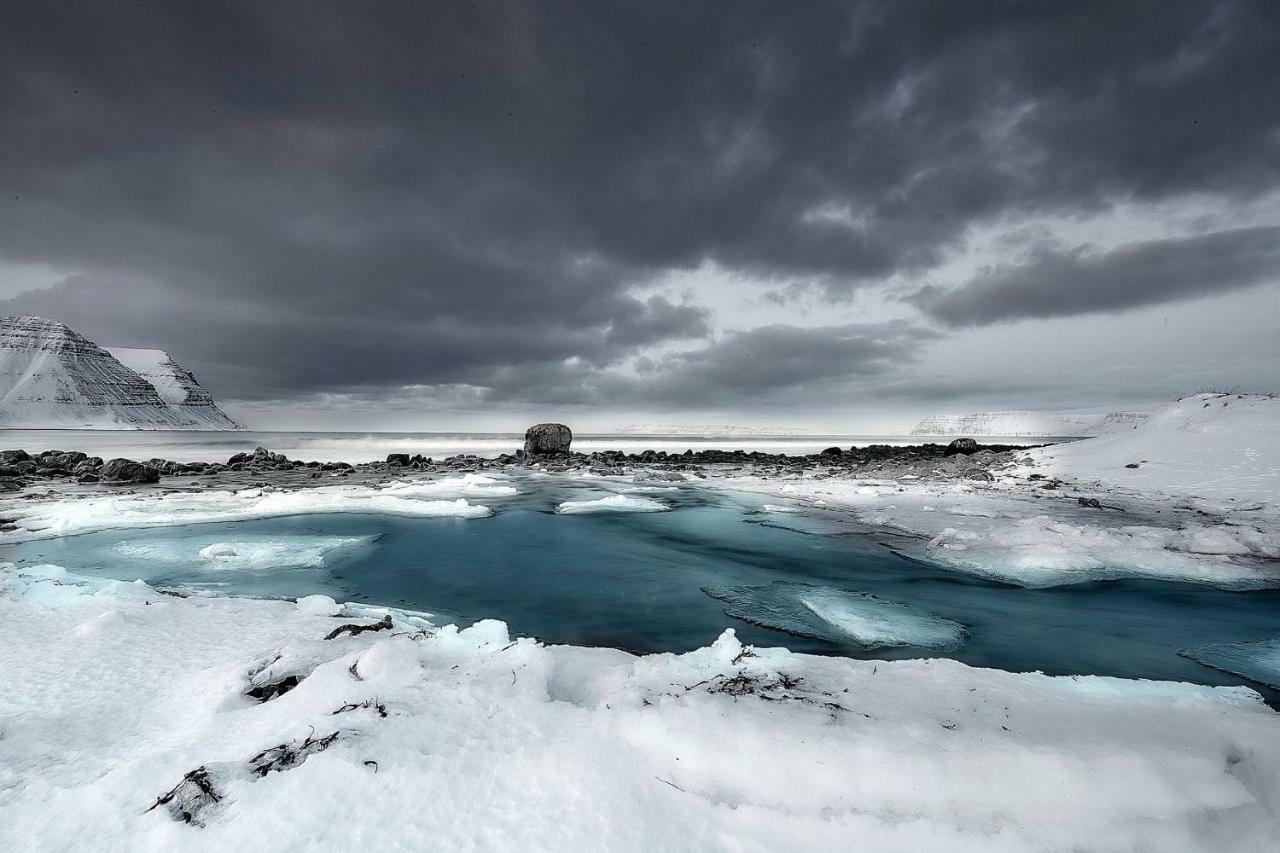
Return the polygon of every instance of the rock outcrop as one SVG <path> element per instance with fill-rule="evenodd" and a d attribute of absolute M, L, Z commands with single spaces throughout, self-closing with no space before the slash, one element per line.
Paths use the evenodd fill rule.
<path fill-rule="evenodd" d="M 540 456 L 564 454 L 569 452 L 573 434 L 568 426 L 557 423 L 542 423 L 529 427 L 525 435 L 524 452 L 526 456 Z"/>
<path fill-rule="evenodd" d="M 122 458 L 117 458 L 108 461 L 101 466 L 97 476 L 101 482 L 111 484 L 146 484 L 159 482 L 160 476 L 160 471 L 150 465 Z"/>

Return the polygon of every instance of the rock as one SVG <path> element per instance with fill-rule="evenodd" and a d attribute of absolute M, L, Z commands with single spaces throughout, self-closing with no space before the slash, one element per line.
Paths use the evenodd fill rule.
<path fill-rule="evenodd" d="M 524 449 L 525 456 L 535 456 L 561 454 L 568 453 L 572 439 L 572 432 L 566 425 L 555 423 L 543 423 L 532 426 L 526 431 Z"/>
<path fill-rule="evenodd" d="M 1078 504 L 1083 507 L 1101 509 L 1102 505 L 1099 499 L 1094 498 L 1078 497 Z"/>
<path fill-rule="evenodd" d="M 149 465 L 122 458 L 118 458 L 105 462 L 98 474 L 99 479 L 105 483 L 118 484 L 134 484 L 157 483 L 160 478 L 160 471 Z"/>
<path fill-rule="evenodd" d="M 963 454 L 967 455 L 975 452 L 980 448 L 975 439 L 965 437 L 955 439 L 947 445 L 946 452 L 948 455 L 959 454 Z"/>
<path fill-rule="evenodd" d="M 842 448 L 833 446 L 834 447 L 829 447 L 821 451 L 819 455 L 823 457 L 839 457 L 843 455 Z"/>
<path fill-rule="evenodd" d="M 0 451 L 0 461 L 7 463 L 13 463 L 31 461 L 31 456 L 24 450 L 18 448 L 13 450 L 6 450 Z"/>
<path fill-rule="evenodd" d="M 390 465 L 395 465 L 405 467 L 410 466 L 411 459 L 410 455 L 405 453 L 392 453 L 387 455 L 386 459 L 386 463 Z"/>
<path fill-rule="evenodd" d="M 1138 469 L 1141 465 L 1138 463 L 1127 463 L 1124 467 L 1128 469 Z"/>

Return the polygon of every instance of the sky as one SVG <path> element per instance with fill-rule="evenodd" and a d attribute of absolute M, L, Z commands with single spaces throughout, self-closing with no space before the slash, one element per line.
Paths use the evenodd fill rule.
<path fill-rule="evenodd" d="M 1272 2 L 620 2 L 70 2 L 6 3 L 0 49 L 0 312 L 58 319 L 102 345 L 162 348 L 193 371 L 230 413 L 253 427 L 295 429 L 514 429 L 545 418 L 593 431 L 645 424 L 734 424 L 843 433 L 898 432 L 925 415 L 1003 409 L 1140 409 L 1207 388 L 1280 391 L 1280 4 Z"/>

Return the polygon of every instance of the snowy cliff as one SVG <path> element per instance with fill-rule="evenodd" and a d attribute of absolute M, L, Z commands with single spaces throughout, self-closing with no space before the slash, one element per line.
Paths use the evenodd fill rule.
<path fill-rule="evenodd" d="M 1147 414 L 1131 412 L 1114 412 L 1103 415 L 1066 412 L 1002 411 L 953 416 L 932 416 L 921 420 L 912 431 L 911 435 L 964 436 L 993 436 L 1062 437 L 1093 436 L 1134 428 L 1146 419 Z"/>
<path fill-rule="evenodd" d="M 113 354 L 63 324 L 38 317 L 0 317 L 0 428 L 180 429 L 187 430 L 243 429 L 218 409 L 209 393 L 198 385 L 194 377 L 161 352 L 142 350 L 121 351 L 148 354 L 135 360 L 147 369 L 144 373 L 124 363 Z"/>
<path fill-rule="evenodd" d="M 194 375 L 180 365 L 166 352 L 159 350 L 107 347 L 108 352 L 124 365 L 149 382 L 167 405 L 192 423 L 191 428 L 203 428 L 216 430 L 243 429 L 240 425 L 233 421 L 218 408 L 210 392 L 199 384 Z"/>

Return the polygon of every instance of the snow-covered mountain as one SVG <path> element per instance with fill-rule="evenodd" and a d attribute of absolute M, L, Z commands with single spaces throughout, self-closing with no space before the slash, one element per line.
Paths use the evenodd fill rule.
<path fill-rule="evenodd" d="M 960 415 L 931 416 L 921 420 L 912 431 L 911 435 L 953 436 L 1072 437 L 1100 435 L 1134 428 L 1148 417 L 1146 413 L 1126 412 L 1114 412 L 1103 415 L 1065 412 L 1001 411 Z"/>
<path fill-rule="evenodd" d="M 195 377 L 162 352 L 150 350 L 123 350 L 134 364 L 126 365 L 117 356 L 59 322 L 36 317 L 0 317 L 0 428 L 176 429 L 181 430 L 230 430 L 243 428 L 218 409 L 209 393 L 196 382 Z"/>
<path fill-rule="evenodd" d="M 210 392 L 200 385 L 192 373 L 180 365 L 167 353 L 162 350 L 107 347 L 107 351 L 125 366 L 149 382 L 166 404 L 191 422 L 191 428 L 222 430 L 244 428 L 233 421 L 218 408 Z"/>

